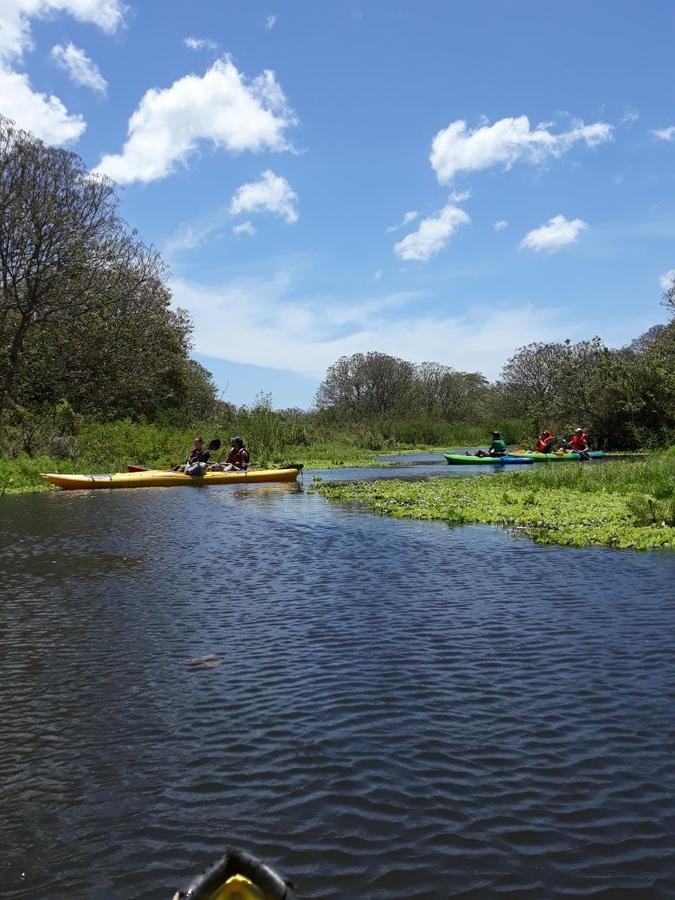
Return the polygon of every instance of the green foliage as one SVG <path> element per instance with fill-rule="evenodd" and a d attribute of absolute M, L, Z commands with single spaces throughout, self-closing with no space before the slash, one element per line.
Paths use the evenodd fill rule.
<path fill-rule="evenodd" d="M 372 482 L 322 484 L 316 489 L 329 499 L 364 503 L 375 512 L 393 517 L 505 525 L 530 536 L 538 542 L 577 546 L 601 545 L 619 548 L 649 549 L 662 548 L 675 549 L 675 449 L 643 461 L 569 464 L 565 466 L 541 465 L 531 470 L 487 476 L 435 479 L 419 482 L 389 480 Z"/>

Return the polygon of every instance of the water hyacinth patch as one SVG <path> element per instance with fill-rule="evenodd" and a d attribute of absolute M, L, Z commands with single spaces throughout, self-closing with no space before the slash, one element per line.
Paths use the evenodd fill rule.
<path fill-rule="evenodd" d="M 672 452 L 641 463 L 608 463 L 595 467 L 581 465 L 560 480 L 556 470 L 502 474 L 498 477 L 472 476 L 411 482 L 402 480 L 324 484 L 318 488 L 319 493 L 331 500 L 363 503 L 373 512 L 394 517 L 462 523 L 502 525 L 526 534 L 539 543 L 582 547 L 596 545 L 625 549 L 675 549 L 672 490 L 675 480 L 671 478 L 675 457 Z M 662 496 L 657 500 L 641 493 L 650 481 Z M 667 482 L 672 496 L 663 496 Z"/>

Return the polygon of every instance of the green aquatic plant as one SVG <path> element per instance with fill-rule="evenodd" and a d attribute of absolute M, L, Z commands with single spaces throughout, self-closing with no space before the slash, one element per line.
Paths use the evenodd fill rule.
<path fill-rule="evenodd" d="M 539 543 L 579 546 L 599 545 L 620 548 L 647 549 L 664 548 L 675 549 L 674 482 L 670 477 L 675 455 L 666 453 L 645 461 L 625 464 L 613 462 L 585 467 L 581 464 L 569 473 L 552 465 L 528 472 L 500 473 L 496 476 L 473 476 L 417 481 L 389 480 L 324 484 L 317 487 L 319 493 L 332 500 L 360 503 L 376 513 L 395 517 L 462 523 L 502 525 L 529 536 Z M 654 489 L 646 495 L 642 492 L 648 484 Z M 668 495 L 658 498 L 654 490 Z"/>

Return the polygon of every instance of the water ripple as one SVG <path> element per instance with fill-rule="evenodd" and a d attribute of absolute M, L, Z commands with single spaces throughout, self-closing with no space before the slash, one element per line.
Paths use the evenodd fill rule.
<path fill-rule="evenodd" d="M 385 520 L 330 505 L 289 485 L 238 490 L 124 492 L 4 498 L 0 510 L 0 665 L 3 685 L 0 744 L 0 852 L 3 898 L 166 898 L 230 844 L 246 846 L 292 878 L 305 898 L 668 897 L 675 895 L 675 662 L 673 644 L 675 561 L 667 555 L 536 547 L 494 530 Z"/>

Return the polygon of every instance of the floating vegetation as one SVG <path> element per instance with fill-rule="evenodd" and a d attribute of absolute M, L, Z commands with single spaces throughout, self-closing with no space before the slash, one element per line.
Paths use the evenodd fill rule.
<path fill-rule="evenodd" d="M 442 521 L 458 524 L 491 524 L 511 527 L 541 543 L 582 547 L 596 545 L 625 549 L 675 548 L 675 450 L 638 462 L 581 463 L 568 472 L 553 466 L 538 467 L 536 471 L 522 471 L 491 476 L 469 476 L 417 481 L 389 480 L 322 484 L 316 490 L 330 500 L 360 502 L 376 513 L 401 518 Z"/>

